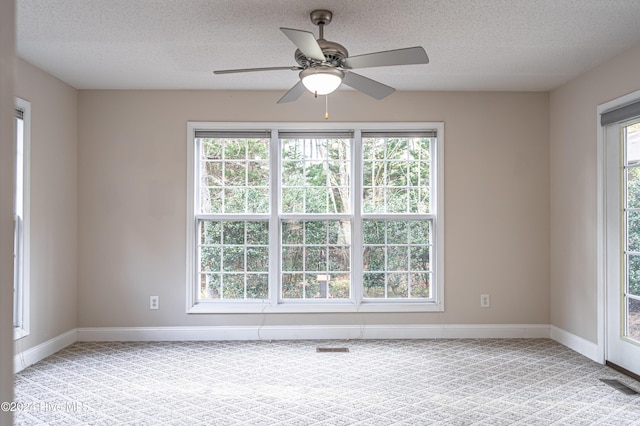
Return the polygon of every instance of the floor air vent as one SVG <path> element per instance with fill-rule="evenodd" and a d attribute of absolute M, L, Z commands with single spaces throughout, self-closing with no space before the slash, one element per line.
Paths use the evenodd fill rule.
<path fill-rule="evenodd" d="M 635 395 L 639 393 L 635 391 L 635 390 L 618 381 L 619 380 L 605 379 L 600 379 L 601 381 L 619 391 L 625 394 L 630 395 Z"/>
<path fill-rule="evenodd" d="M 349 348 L 345 347 L 316 347 L 316 352 L 328 353 L 333 352 L 338 352 L 340 353 L 349 352 Z"/>

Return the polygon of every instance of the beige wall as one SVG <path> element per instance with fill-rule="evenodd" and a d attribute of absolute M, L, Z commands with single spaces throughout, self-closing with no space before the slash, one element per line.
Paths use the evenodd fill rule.
<path fill-rule="evenodd" d="M 78 144 L 77 129 L 77 90 L 22 60 L 18 60 L 15 87 L 15 94 L 31 103 L 31 169 L 30 288 L 30 335 L 16 343 L 16 351 L 22 351 L 75 328 L 77 323 L 77 153 Z"/>
<path fill-rule="evenodd" d="M 571 81 L 550 94 L 550 127 L 551 189 L 550 194 L 551 216 L 551 324 L 592 342 L 597 342 L 596 224 L 597 106 L 626 94 L 640 89 L 640 45 L 601 66 Z"/>
<path fill-rule="evenodd" d="M 275 105 L 281 92 L 139 91 L 80 90 L 79 95 L 79 135 L 78 168 L 79 196 L 78 327 L 106 326 L 249 325 L 260 323 L 259 315 L 185 315 L 185 255 L 186 121 L 313 121 L 323 125 L 324 102 L 307 96 L 293 104 Z M 354 92 L 344 90 L 330 97 L 330 113 L 332 121 L 445 121 L 446 313 L 367 314 L 361 315 L 274 314 L 266 319 L 266 324 L 329 324 L 442 323 L 547 324 L 549 320 L 549 109 L 547 93 L 400 92 L 380 102 Z M 479 308 L 480 293 L 491 293 L 492 308 Z M 160 311 L 148 310 L 149 295 L 160 295 Z"/>
<path fill-rule="evenodd" d="M 13 335 L 12 304 L 13 282 L 13 186 L 13 158 L 14 154 L 13 129 L 13 117 L 14 101 L 13 97 L 15 56 L 14 49 L 15 10 L 13 0 L 0 1 L 0 402 L 13 400 L 13 352 L 12 347 Z M 0 411 L 0 425 L 5 426 L 12 425 L 12 412 Z"/>

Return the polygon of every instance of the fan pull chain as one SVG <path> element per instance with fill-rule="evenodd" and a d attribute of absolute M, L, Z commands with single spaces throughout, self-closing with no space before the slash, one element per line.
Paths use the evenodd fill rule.
<path fill-rule="evenodd" d="M 329 94 L 325 95 L 325 120 L 328 120 L 329 116 L 328 111 L 328 95 Z"/>

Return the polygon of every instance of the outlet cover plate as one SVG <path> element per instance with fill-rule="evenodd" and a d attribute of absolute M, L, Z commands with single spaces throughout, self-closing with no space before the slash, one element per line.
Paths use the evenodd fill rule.
<path fill-rule="evenodd" d="M 481 294 L 480 302 L 482 308 L 489 308 L 490 306 L 490 295 L 488 294 Z"/>
<path fill-rule="evenodd" d="M 150 302 L 149 309 L 152 310 L 158 310 L 159 308 L 159 296 L 150 296 Z"/>

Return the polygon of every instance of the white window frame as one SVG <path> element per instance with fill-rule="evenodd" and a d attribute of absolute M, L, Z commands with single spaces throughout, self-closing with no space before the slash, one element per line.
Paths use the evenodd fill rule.
<path fill-rule="evenodd" d="M 187 165 L 186 264 L 186 312 L 190 314 L 223 313 L 266 313 L 363 312 L 444 312 L 444 122 L 370 123 L 366 122 L 316 123 L 218 122 L 187 122 Z M 271 130 L 270 158 L 272 167 L 270 173 L 270 203 L 269 249 L 271 254 L 280 252 L 280 202 L 279 198 L 280 172 L 279 131 L 296 130 L 303 131 L 352 130 L 355 136 L 352 145 L 351 211 L 350 216 L 353 221 L 352 237 L 352 298 L 348 300 L 314 302 L 310 301 L 282 301 L 279 294 L 280 274 L 279 255 L 270 256 L 269 273 L 269 300 L 198 302 L 197 279 L 197 227 L 196 212 L 198 192 L 197 182 L 198 160 L 195 148 L 195 130 L 241 131 L 246 130 Z M 384 215 L 386 219 L 410 220 L 427 216 L 433 221 L 432 234 L 433 251 L 432 255 L 434 267 L 432 276 L 434 297 L 430 300 L 410 299 L 363 300 L 362 284 L 354 285 L 353 280 L 359 280 L 362 275 L 362 246 L 361 225 L 363 218 L 379 217 L 380 215 L 362 214 L 360 201 L 362 164 L 361 135 L 362 130 L 371 131 L 416 131 L 435 130 L 437 134 L 436 142 L 432 148 L 433 155 L 432 160 L 432 212 L 427 215 L 403 214 Z M 234 215 L 237 220 L 251 219 L 252 215 Z"/>
<path fill-rule="evenodd" d="M 23 202 L 22 208 L 23 212 L 21 220 L 14 216 L 14 228 L 18 232 L 17 239 L 18 256 L 14 272 L 17 276 L 18 281 L 18 295 L 17 304 L 14 302 L 14 326 L 14 341 L 30 335 L 30 314 L 29 310 L 30 290 L 30 169 L 31 121 L 31 102 L 15 97 L 15 107 L 22 111 L 23 130 L 22 135 L 23 150 L 22 155 L 22 198 Z M 18 154 L 14 146 L 14 156 Z M 14 140 L 19 136 L 15 135 Z"/>

